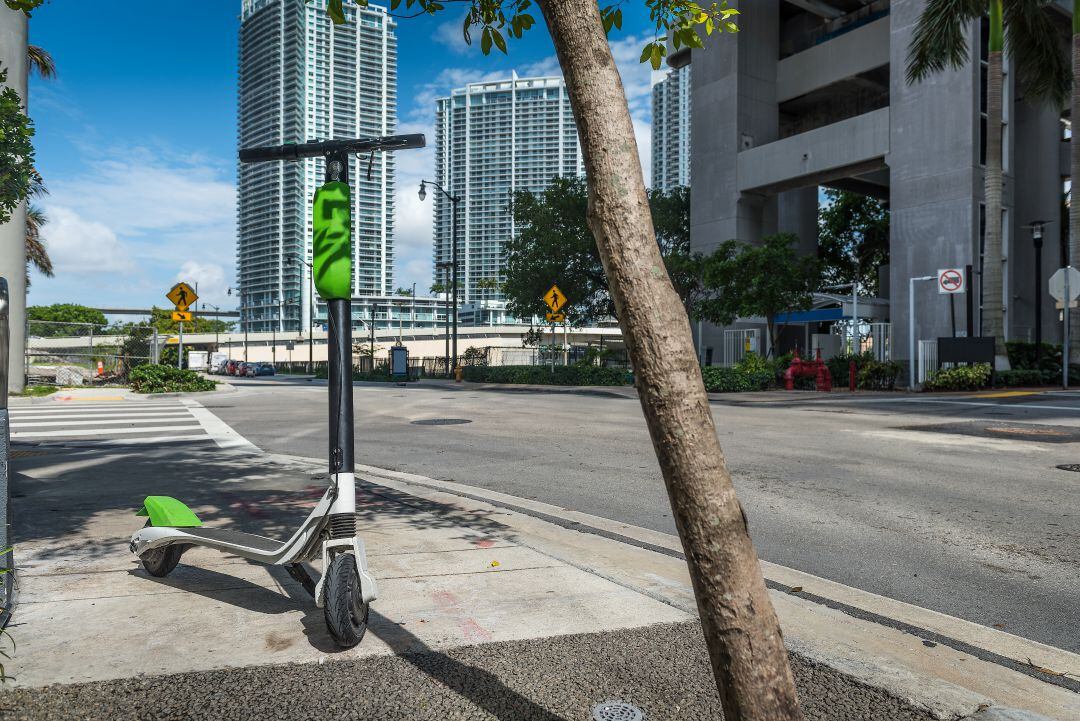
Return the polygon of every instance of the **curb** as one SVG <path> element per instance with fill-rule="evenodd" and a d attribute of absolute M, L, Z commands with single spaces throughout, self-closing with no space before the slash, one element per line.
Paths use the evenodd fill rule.
<path fill-rule="evenodd" d="M 139 393 L 131 392 L 126 396 L 126 400 L 136 402 L 141 402 L 161 398 L 203 398 L 217 395 L 237 392 L 237 388 L 229 383 L 221 381 L 217 381 L 219 387 L 212 391 L 188 392 L 144 393 Z"/>

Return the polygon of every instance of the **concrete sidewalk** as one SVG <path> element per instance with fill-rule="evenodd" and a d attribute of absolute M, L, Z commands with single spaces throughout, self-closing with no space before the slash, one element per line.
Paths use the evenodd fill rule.
<path fill-rule="evenodd" d="M 380 589 L 368 635 L 358 648 L 342 652 L 333 646 L 315 604 L 284 571 L 199 548 L 185 554 L 178 569 L 166 579 L 149 578 L 127 550 L 127 538 L 143 522 L 133 514 L 148 493 L 184 499 L 208 524 L 281 537 L 301 521 L 328 483 L 320 462 L 237 451 L 114 446 L 104 450 L 51 445 L 24 448 L 16 466 L 14 514 L 21 597 L 10 631 L 18 646 L 6 672 L 16 678 L 0 696 L 0 716 L 15 718 L 148 718 L 343 717 L 353 713 L 378 718 L 586 719 L 592 704 L 612 699 L 635 701 L 653 718 L 718 718 L 718 707 L 677 538 L 524 500 L 405 474 L 364 468 L 357 518 Z M 817 719 L 991 718 L 1003 707 L 1063 720 L 1080 718 L 1080 697 L 1057 677 L 1000 663 L 1028 659 L 1049 671 L 1080 671 L 1075 655 L 766 564 L 808 715 Z"/>

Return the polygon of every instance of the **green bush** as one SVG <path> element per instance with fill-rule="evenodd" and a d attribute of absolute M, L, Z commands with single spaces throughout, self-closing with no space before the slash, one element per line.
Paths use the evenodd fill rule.
<path fill-rule="evenodd" d="M 856 378 L 858 388 L 865 390 L 894 390 L 897 379 L 902 370 L 901 364 L 893 361 L 877 361 L 872 359 L 865 362 L 858 368 Z M 837 380 L 834 376 L 834 385 Z"/>
<path fill-rule="evenodd" d="M 774 385 L 774 373 L 771 369 L 745 370 L 737 366 L 730 368 L 707 366 L 702 369 L 703 380 L 707 391 L 716 393 L 747 392 L 766 390 Z"/>
<path fill-rule="evenodd" d="M 1050 375 L 1034 369 L 1022 369 L 1024 368 L 1005 371 L 999 371 L 995 374 L 994 383 L 995 387 L 1012 387 L 1035 386 L 1042 385 L 1046 381 L 1046 376 Z"/>
<path fill-rule="evenodd" d="M 1041 343 L 1042 353 L 1041 361 L 1036 369 L 1036 344 L 1031 342 L 1015 341 L 1008 341 L 1006 345 L 1010 365 L 1012 370 L 1037 370 L 1047 373 L 1056 373 L 1060 378 L 1062 366 L 1062 349 L 1061 345 L 1046 343 Z"/>
<path fill-rule="evenodd" d="M 924 384 L 924 389 L 930 391 L 972 391 L 981 389 L 989 385 L 992 373 L 990 365 L 984 363 L 970 366 L 958 366 L 953 368 L 940 370 L 931 376 Z"/>
<path fill-rule="evenodd" d="M 133 390 L 140 393 L 192 392 L 211 391 L 215 389 L 216 382 L 206 378 L 193 371 L 166 365 L 144 364 L 131 369 L 129 379 Z"/>
<path fill-rule="evenodd" d="M 627 370 L 623 369 L 579 365 L 563 366 L 554 366 L 554 372 L 550 366 L 536 365 L 523 366 L 467 366 L 463 368 L 464 381 L 487 383 L 586 386 L 620 386 L 632 383 L 632 376 Z"/>

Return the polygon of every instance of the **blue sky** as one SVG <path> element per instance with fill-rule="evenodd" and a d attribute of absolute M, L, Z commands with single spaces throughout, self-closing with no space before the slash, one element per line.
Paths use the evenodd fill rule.
<path fill-rule="evenodd" d="M 97 2 L 53 0 L 33 14 L 29 37 L 54 55 L 60 76 L 55 80 L 31 80 L 30 111 L 37 128 L 37 162 L 51 193 L 40 201 L 51 219 L 44 236 L 57 269 L 53 280 L 33 274 L 29 303 L 77 302 L 97 306 L 146 307 L 165 304 L 164 293 L 179 279 L 198 282 L 200 295 L 208 302 L 230 308 L 236 306 L 225 290 L 235 284 L 236 58 L 239 0 L 191 0 L 171 3 Z M 554 53 L 542 21 L 511 47 L 509 55 L 484 56 L 461 39 L 462 10 L 452 5 L 443 15 L 399 21 L 399 132 L 425 132 L 433 143 L 434 99 L 467 82 L 521 74 L 559 74 Z M 429 175 L 434 153 L 429 149 L 398 154 L 396 284 L 426 288 L 431 282 L 431 202 L 421 203 L 416 193 L 420 179 Z M 642 3 L 632 2 L 625 9 L 624 30 L 611 38 L 633 112 L 642 159 L 648 159 L 651 69 L 636 62 L 643 44 L 651 35 Z"/>

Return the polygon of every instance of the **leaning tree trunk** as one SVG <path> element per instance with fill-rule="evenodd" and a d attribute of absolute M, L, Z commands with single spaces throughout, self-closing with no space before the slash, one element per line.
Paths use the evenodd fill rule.
<path fill-rule="evenodd" d="M 687 315 L 667 273 L 655 237 L 626 96 L 604 32 L 597 0 L 541 0 L 540 4 L 563 70 L 584 158 L 589 190 L 588 223 L 595 237 L 636 378 L 640 399 L 686 556 L 717 684 L 727 721 L 788 721 L 802 718 L 782 636 L 719 442 L 695 354 Z"/>
<path fill-rule="evenodd" d="M 984 174 L 985 190 L 985 239 L 982 278 L 983 311 L 982 320 L 982 335 L 993 337 L 995 341 L 995 366 L 1000 370 L 1009 368 L 1004 339 L 1002 236 L 1002 114 L 1003 46 L 1002 0 L 993 0 L 990 4 L 990 43 L 988 55 L 986 154 Z"/>
<path fill-rule="evenodd" d="M 1069 225 L 1068 264 L 1076 268 L 1080 268 L 1080 202 L 1076 202 L 1079 191 L 1076 184 L 1080 182 L 1080 141 L 1076 137 L 1080 129 L 1080 0 L 1073 0 L 1072 64 L 1073 76 L 1071 103 L 1071 112 L 1072 130 L 1070 142 L 1071 166 L 1071 185 L 1069 211 Z M 1071 348 L 1067 353 L 1071 362 L 1080 363 L 1080 312 L 1072 312 L 1070 316 L 1071 325 L 1070 330 Z"/>

